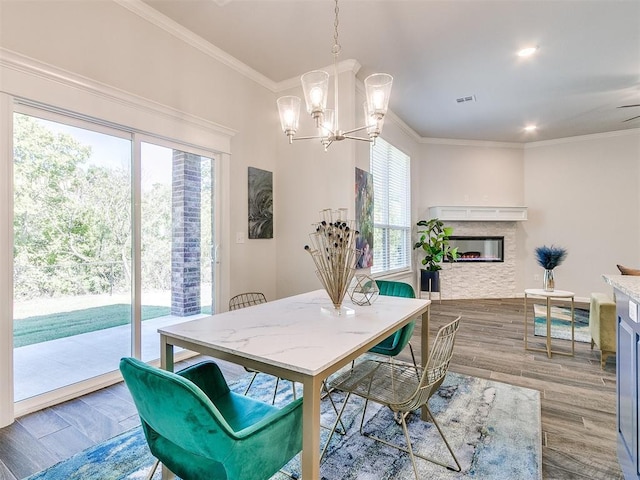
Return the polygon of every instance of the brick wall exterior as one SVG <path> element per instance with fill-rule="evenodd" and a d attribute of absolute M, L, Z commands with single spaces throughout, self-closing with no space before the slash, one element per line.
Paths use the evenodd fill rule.
<path fill-rule="evenodd" d="M 201 218 L 201 161 L 200 156 L 174 150 L 173 155 L 172 219 L 172 265 L 171 310 L 172 315 L 183 316 L 195 315 L 201 313 L 201 262 Z"/>

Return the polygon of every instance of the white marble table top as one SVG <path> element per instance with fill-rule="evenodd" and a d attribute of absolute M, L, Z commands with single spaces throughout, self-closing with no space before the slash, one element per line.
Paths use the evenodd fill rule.
<path fill-rule="evenodd" d="M 559 290 L 547 291 L 543 289 L 525 289 L 525 293 L 528 295 L 540 296 L 545 297 L 552 297 L 565 298 L 574 297 L 574 292 L 569 291 Z"/>
<path fill-rule="evenodd" d="M 325 290 L 318 290 L 312 292 L 160 328 L 158 332 L 168 338 L 181 339 L 220 351 L 263 362 L 307 375 L 315 376 L 367 344 L 383 333 L 389 335 L 412 319 L 427 311 L 430 300 L 379 296 L 371 306 L 352 305 L 347 295 L 343 304 L 355 310 L 355 314 L 339 316 L 323 312 L 322 307 L 334 308 Z"/>

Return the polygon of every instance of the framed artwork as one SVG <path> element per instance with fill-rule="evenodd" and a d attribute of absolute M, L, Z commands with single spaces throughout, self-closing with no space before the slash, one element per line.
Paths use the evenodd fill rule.
<path fill-rule="evenodd" d="M 373 264 L 373 241 L 374 203 L 373 180 L 373 175 L 366 171 L 356 167 L 355 172 L 355 191 L 356 197 L 355 201 L 356 209 L 356 228 L 360 233 L 355 246 L 363 252 L 356 266 L 357 269 L 370 268 Z"/>
<path fill-rule="evenodd" d="M 264 239 L 273 238 L 273 173 L 271 172 L 252 167 L 248 167 L 248 239 Z"/>

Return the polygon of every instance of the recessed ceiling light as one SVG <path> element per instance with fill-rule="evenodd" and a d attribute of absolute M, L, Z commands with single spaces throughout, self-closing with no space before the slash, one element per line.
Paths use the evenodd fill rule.
<path fill-rule="evenodd" d="M 537 128 L 537 126 L 535 125 L 527 125 L 529 126 L 525 126 L 524 129 L 527 132 L 532 132 L 536 130 Z"/>
<path fill-rule="evenodd" d="M 537 46 L 533 47 L 524 48 L 518 52 L 518 56 L 523 57 L 527 57 L 532 55 L 537 52 L 538 48 Z"/>

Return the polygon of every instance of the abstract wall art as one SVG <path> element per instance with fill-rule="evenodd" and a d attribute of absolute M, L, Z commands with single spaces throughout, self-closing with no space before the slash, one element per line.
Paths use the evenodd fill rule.
<path fill-rule="evenodd" d="M 355 172 L 355 180 L 356 228 L 360 233 L 355 246 L 363 252 L 355 267 L 361 269 L 373 266 L 373 244 L 374 204 L 373 179 L 373 175 L 366 171 L 356 167 Z"/>
<path fill-rule="evenodd" d="M 271 172 L 252 167 L 248 167 L 248 239 L 268 239 L 273 238 L 273 173 Z"/>

